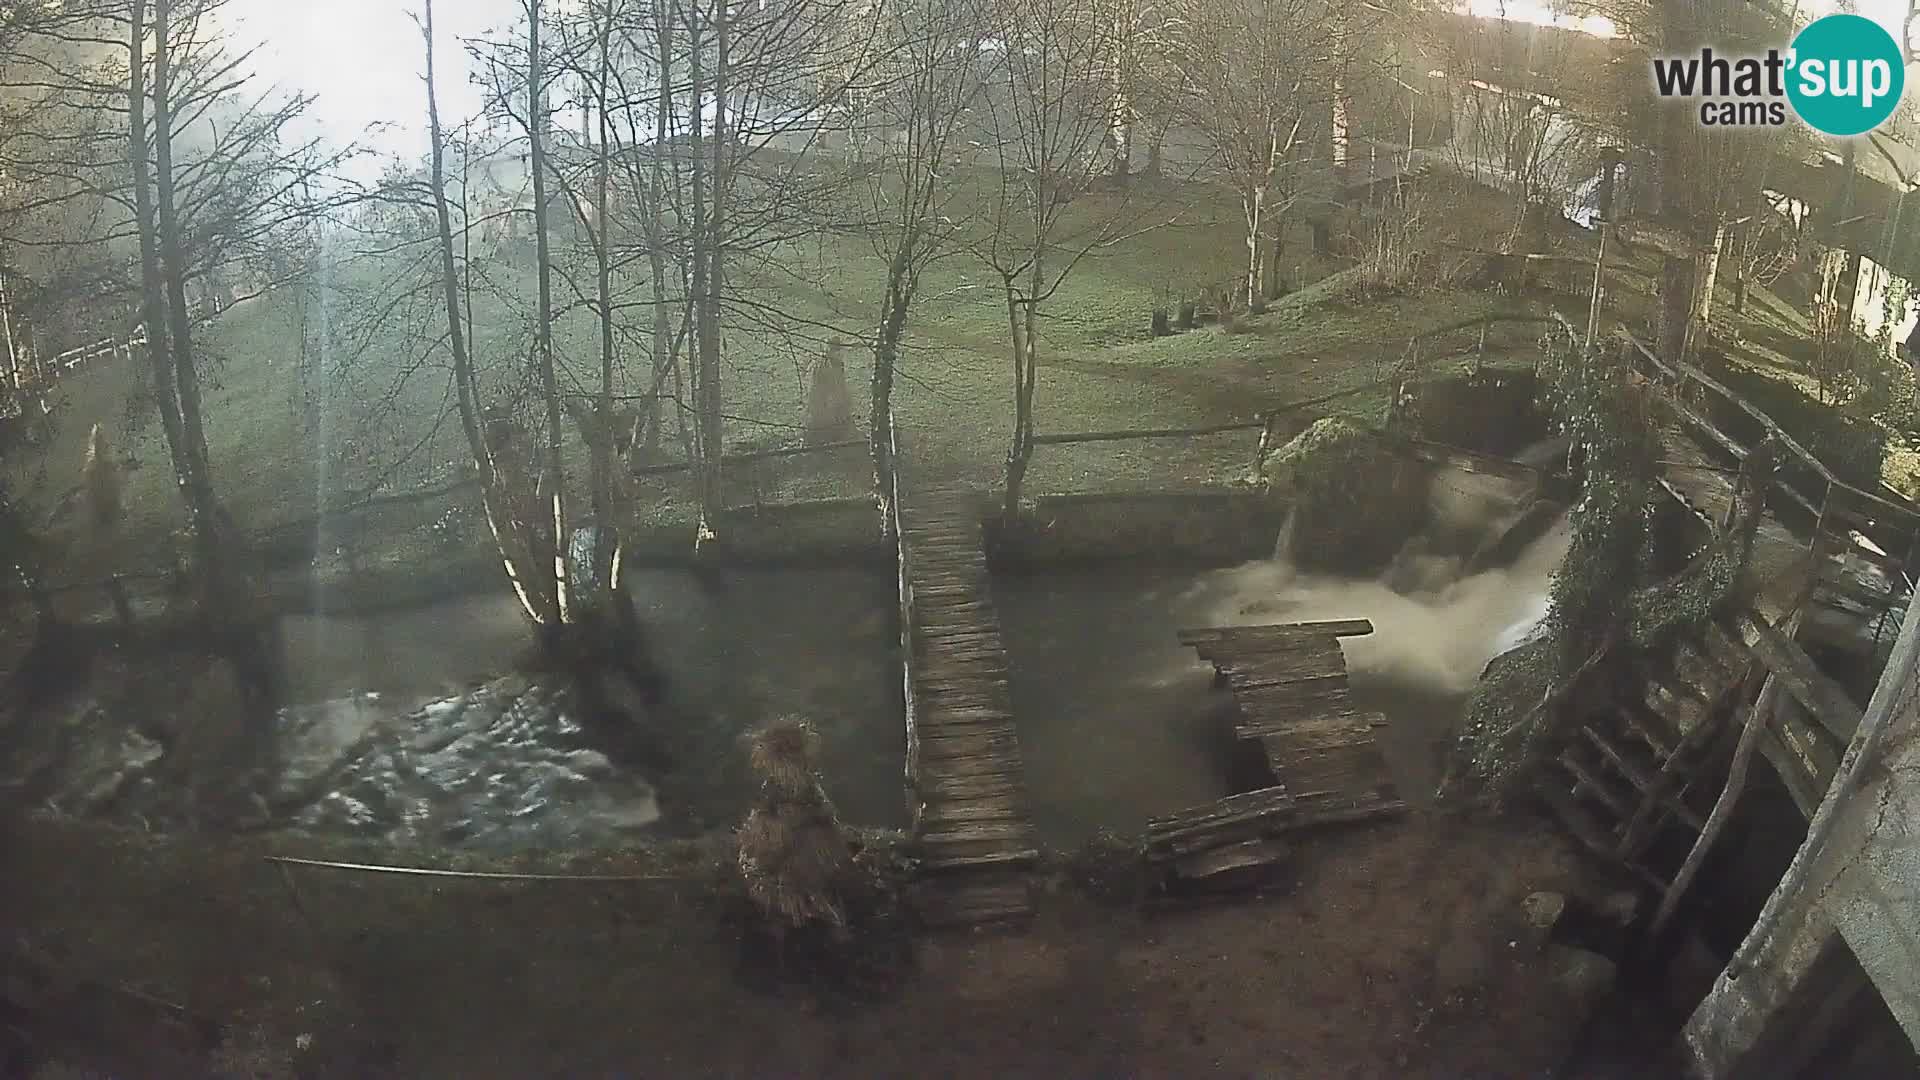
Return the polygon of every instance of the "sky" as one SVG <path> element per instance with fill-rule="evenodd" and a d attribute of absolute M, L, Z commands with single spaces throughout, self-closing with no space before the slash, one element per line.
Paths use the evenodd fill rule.
<path fill-rule="evenodd" d="M 420 7 L 416 0 L 228 0 L 227 18 L 238 41 L 262 44 L 256 57 L 259 74 L 284 89 L 314 94 L 318 98 L 307 120 L 313 130 L 340 144 L 358 139 L 381 155 L 418 160 L 427 153 L 422 39 L 411 13 Z M 480 111 L 481 93 L 468 81 L 469 67 L 460 39 L 512 26 L 522 0 L 438 0 L 435 9 L 439 90 L 443 121 L 449 128 Z M 1528 22 L 1565 24 L 1545 0 L 1463 0 L 1461 7 L 1473 13 Z M 1847 5 L 1899 34 L 1907 0 L 1799 0 L 1809 15 L 1826 14 Z M 1605 20 L 1572 20 L 1586 31 L 1609 37 L 1612 27 Z M 374 159 L 360 164 L 361 179 L 377 178 L 383 162 Z M 366 128 L 380 122 L 393 127 L 369 136 Z"/>
<path fill-rule="evenodd" d="M 423 39 L 411 13 L 419 11 L 419 0 L 229 0 L 225 17 L 237 42 L 260 45 L 255 59 L 259 75 L 284 90 L 314 94 L 318 98 L 306 119 L 314 131 L 340 144 L 359 139 L 384 156 L 399 155 L 416 161 L 428 152 Z M 482 96 L 468 81 L 469 63 L 458 39 L 512 26 L 520 0 L 437 0 L 435 5 L 437 81 L 443 124 L 449 127 L 479 112 Z M 380 161 L 362 164 L 366 180 L 379 176 Z M 384 133 L 366 135 L 366 129 L 377 122 L 395 125 Z"/>

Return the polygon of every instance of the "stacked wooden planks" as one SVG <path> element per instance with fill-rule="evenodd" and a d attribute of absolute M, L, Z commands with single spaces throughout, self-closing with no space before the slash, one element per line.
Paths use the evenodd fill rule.
<path fill-rule="evenodd" d="M 1211 663 L 1232 692 L 1240 714 L 1237 735 L 1259 741 L 1277 784 L 1150 821 L 1144 849 L 1148 863 L 1190 880 L 1224 870 L 1239 872 L 1249 864 L 1278 858 L 1282 851 L 1274 841 L 1279 834 L 1319 825 L 1373 819 L 1405 812 L 1375 738 L 1382 716 L 1357 710 L 1351 701 L 1340 637 L 1371 633 L 1368 620 L 1344 621 L 1185 630 L 1178 637 Z"/>
<path fill-rule="evenodd" d="M 972 495 L 963 489 L 936 489 L 899 506 L 908 698 L 908 772 L 915 847 L 924 876 L 913 900 L 922 920 L 930 925 L 967 925 L 1021 918 L 1031 913 L 1029 872 L 1038 855 L 1027 810 L 1019 745 L 1012 717 L 1006 657 L 991 596 L 980 523 Z"/>
<path fill-rule="evenodd" d="M 1379 714 L 1358 712 L 1351 700 L 1346 665 L 1338 638 L 1372 633 L 1371 623 L 1365 619 L 1181 631 L 1179 639 L 1209 661 L 1231 689 L 1240 714 L 1237 735 L 1260 741 L 1271 771 L 1294 800 L 1316 802 L 1349 797 L 1356 807 L 1376 804 L 1396 811 L 1403 807 L 1394 790 L 1374 734 L 1386 722 Z"/>

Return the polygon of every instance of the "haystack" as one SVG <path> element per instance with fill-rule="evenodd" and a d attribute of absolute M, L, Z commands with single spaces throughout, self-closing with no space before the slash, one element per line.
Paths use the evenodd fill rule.
<path fill-rule="evenodd" d="M 94 529 L 103 532 L 113 529 L 119 522 L 122 508 L 120 467 L 113 459 L 109 440 L 103 427 L 96 423 L 91 428 L 83 468 L 83 476 L 90 518 Z"/>
<path fill-rule="evenodd" d="M 855 437 L 852 397 L 845 370 L 842 344 L 837 342 L 830 345 L 826 354 L 813 367 L 806 408 L 806 445 L 813 446 L 848 440 Z"/>
<path fill-rule="evenodd" d="M 763 782 L 758 805 L 750 812 L 738 835 L 738 862 L 749 896 L 774 926 L 782 930 L 821 924 L 836 928 L 846 925 L 846 911 L 840 895 L 852 865 L 849 845 L 813 766 L 819 739 L 809 724 L 797 718 L 783 718 L 767 725 L 751 737 L 750 763 Z"/>

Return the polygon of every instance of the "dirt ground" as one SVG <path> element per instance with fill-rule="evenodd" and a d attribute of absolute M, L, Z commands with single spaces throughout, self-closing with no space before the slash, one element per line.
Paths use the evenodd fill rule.
<path fill-rule="evenodd" d="M 325 1076 L 1035 1076 L 1532 1077 L 1552 1074 L 1570 1051 L 1591 997 L 1570 988 L 1524 929 L 1522 898 L 1536 889 L 1579 889 L 1582 872 L 1543 823 L 1469 824 L 1419 816 L 1401 823 L 1321 834 L 1300 844 L 1290 881 L 1277 894 L 1146 916 L 1096 905 L 1060 876 L 1048 879 L 1039 917 L 1027 931 L 919 938 L 911 972 L 873 1000 L 854 1000 L 790 982 L 773 988 L 742 978 L 741 948 L 699 882 L 524 884 L 292 869 L 287 880 L 261 854 L 292 853 L 293 841 L 165 839 L 48 822 L 14 823 L 0 852 L 0 920 L 77 978 L 134 990 L 220 1022 L 225 1034 L 215 1055 L 177 1053 L 111 1005 L 38 1042 L 63 1062 L 37 1074 Z M 709 868 L 610 856 L 523 861 L 544 870 L 711 875 Z M 391 852 L 385 862 L 426 862 Z"/>

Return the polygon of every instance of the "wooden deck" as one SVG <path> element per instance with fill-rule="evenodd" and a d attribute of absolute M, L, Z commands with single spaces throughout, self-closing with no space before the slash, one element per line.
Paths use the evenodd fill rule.
<path fill-rule="evenodd" d="M 1359 711 L 1352 703 L 1340 637 L 1372 633 L 1368 620 L 1182 630 L 1178 638 L 1212 663 L 1238 705 L 1237 735 L 1260 743 L 1276 784 L 1150 821 L 1144 850 L 1148 861 L 1183 879 L 1204 877 L 1221 868 L 1239 871 L 1248 863 L 1278 858 L 1277 835 L 1309 827 L 1396 815 L 1405 811 L 1375 737 L 1386 721 L 1380 714 Z"/>
<path fill-rule="evenodd" d="M 899 506 L 903 633 L 906 639 L 907 769 L 913 839 L 923 876 L 914 893 L 914 907 L 928 925 L 968 925 L 1022 918 L 1031 912 L 1029 871 L 1037 856 L 1026 800 L 1020 751 L 1011 709 L 1006 656 L 991 595 L 976 498 L 964 489 L 935 489 Z"/>

